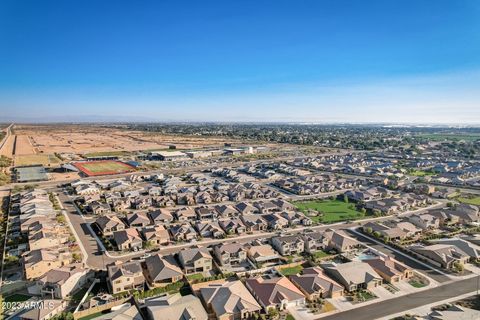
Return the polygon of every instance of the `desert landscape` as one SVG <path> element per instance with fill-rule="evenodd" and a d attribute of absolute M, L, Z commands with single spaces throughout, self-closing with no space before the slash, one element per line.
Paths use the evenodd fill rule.
<path fill-rule="evenodd" d="M 15 125 L 12 131 L 12 135 L 8 137 L 4 145 L 0 150 L 0 154 L 14 159 L 14 165 L 19 166 L 37 164 L 41 164 L 45 166 L 53 166 L 62 163 L 61 154 L 68 154 L 92 155 L 102 153 L 117 153 L 137 151 L 159 150 L 164 149 L 173 144 L 179 149 L 184 149 L 206 147 L 218 147 L 227 142 L 225 138 L 220 138 L 168 135 L 160 133 L 135 131 L 94 125 Z"/>
<path fill-rule="evenodd" d="M 226 141 L 222 139 L 196 137 L 170 136 L 159 133 L 143 132 L 127 130 L 91 125 L 59 125 L 55 126 L 47 125 L 15 125 L 15 132 L 18 145 L 15 146 L 15 155 L 38 154 L 70 153 L 83 154 L 108 151 L 131 151 L 152 150 L 168 148 L 169 145 L 174 144 L 180 149 L 196 148 L 208 146 L 217 147 L 222 145 Z"/>

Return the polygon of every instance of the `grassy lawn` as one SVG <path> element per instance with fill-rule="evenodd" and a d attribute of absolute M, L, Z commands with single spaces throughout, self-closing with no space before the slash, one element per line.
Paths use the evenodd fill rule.
<path fill-rule="evenodd" d="M 417 288 L 421 288 L 426 286 L 428 284 L 423 283 L 419 281 L 414 280 L 410 280 L 408 283 L 414 287 Z"/>
<path fill-rule="evenodd" d="M 279 271 L 282 275 L 287 276 L 299 274 L 303 269 L 304 268 L 300 265 L 293 267 L 288 267 L 279 269 Z"/>
<path fill-rule="evenodd" d="M 330 254 L 324 251 L 320 251 L 322 250 L 315 252 L 312 254 L 313 259 L 316 261 L 322 259 L 322 258 L 330 256 Z"/>
<path fill-rule="evenodd" d="M 22 294 L 15 294 L 8 296 L 4 298 L 4 301 L 7 302 L 21 302 L 26 301 L 31 298 L 31 296 Z"/>
<path fill-rule="evenodd" d="M 197 274 L 193 274 L 187 275 L 187 279 L 190 280 L 199 280 L 203 279 L 203 275 L 200 273 L 195 273 Z"/>
<path fill-rule="evenodd" d="M 412 170 L 407 173 L 410 175 L 419 177 L 430 176 L 436 175 L 437 174 L 431 171 L 419 170 Z"/>
<path fill-rule="evenodd" d="M 295 319 L 291 314 L 287 314 L 286 318 L 284 319 L 287 320 L 295 320 Z"/>
<path fill-rule="evenodd" d="M 358 302 L 362 302 L 370 300 L 376 298 L 376 295 L 368 291 L 364 291 L 366 290 L 362 291 L 358 291 L 356 294 L 356 298 Z"/>
<path fill-rule="evenodd" d="M 318 216 L 309 216 L 314 222 L 331 223 L 340 221 L 360 219 L 365 217 L 365 214 L 357 210 L 356 209 L 354 204 L 338 200 L 314 200 L 310 201 L 302 201 L 294 203 L 297 208 L 301 211 L 308 215 L 308 210 L 314 210 L 322 213 Z"/>
<path fill-rule="evenodd" d="M 457 200 L 458 201 L 462 203 L 470 204 L 480 206 L 480 196 L 476 196 L 472 197 L 458 197 Z"/>

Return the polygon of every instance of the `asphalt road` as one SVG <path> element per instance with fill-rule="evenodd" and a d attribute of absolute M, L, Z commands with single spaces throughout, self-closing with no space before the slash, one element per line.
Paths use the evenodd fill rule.
<path fill-rule="evenodd" d="M 67 196 L 59 191 L 58 196 L 65 210 L 77 236 L 80 238 L 81 244 L 84 248 L 87 253 L 87 257 L 86 264 L 92 268 L 97 269 L 106 269 L 104 265 L 110 264 L 116 260 L 107 256 L 103 253 L 94 237 L 91 234 L 87 227 L 87 223 L 83 220 L 82 216 L 78 213 L 75 207 Z"/>
<path fill-rule="evenodd" d="M 427 290 L 383 301 L 336 314 L 329 316 L 323 317 L 322 320 L 371 320 L 387 316 L 401 312 L 408 312 L 408 310 L 451 298 L 478 290 L 478 282 L 476 278 L 472 278 L 444 284 L 444 285 Z"/>

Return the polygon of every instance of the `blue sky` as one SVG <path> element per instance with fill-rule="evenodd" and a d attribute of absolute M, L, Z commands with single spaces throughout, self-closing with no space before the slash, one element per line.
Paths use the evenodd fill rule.
<path fill-rule="evenodd" d="M 3 0 L 0 5 L 0 120 L 46 120 L 78 119 L 98 115 L 100 119 L 115 119 L 119 116 L 129 119 L 169 121 L 252 121 L 480 123 L 480 1 L 409 0 L 393 1 L 260 1 L 35 1 Z"/>

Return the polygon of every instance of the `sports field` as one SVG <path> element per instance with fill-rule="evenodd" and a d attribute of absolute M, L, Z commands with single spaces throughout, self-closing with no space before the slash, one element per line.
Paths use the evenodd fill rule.
<path fill-rule="evenodd" d="M 80 162 L 74 163 L 74 166 L 78 168 L 82 172 L 88 176 L 95 176 L 116 174 L 130 172 L 135 170 L 133 167 L 125 163 L 119 161 L 107 160 L 99 161 Z"/>

